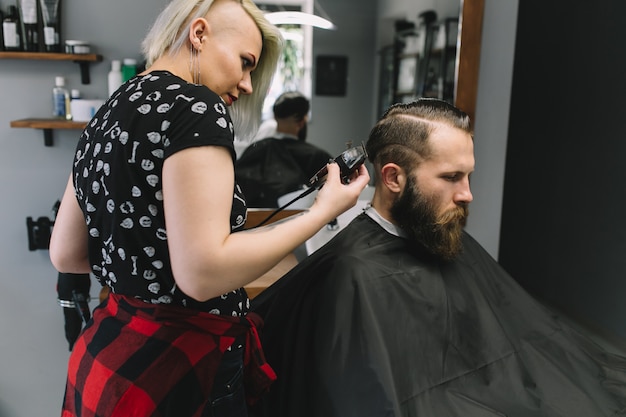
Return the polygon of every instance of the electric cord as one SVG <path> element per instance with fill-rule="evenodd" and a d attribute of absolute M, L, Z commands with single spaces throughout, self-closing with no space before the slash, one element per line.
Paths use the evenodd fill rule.
<path fill-rule="evenodd" d="M 266 223 L 276 215 L 298 200 L 305 197 L 317 189 L 318 188 L 313 186 L 308 188 L 291 200 L 282 206 L 277 209 L 257 225 L 254 228 L 262 226 Z"/>

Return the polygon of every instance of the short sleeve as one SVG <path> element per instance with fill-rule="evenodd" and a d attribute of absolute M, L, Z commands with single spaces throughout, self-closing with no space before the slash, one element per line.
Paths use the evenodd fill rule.
<path fill-rule="evenodd" d="M 226 147 L 230 150 L 231 156 L 235 159 L 233 124 L 226 106 L 219 96 L 204 87 L 194 86 L 194 91 L 182 92 L 176 96 L 169 113 L 169 117 L 163 120 L 162 131 L 164 135 L 163 144 L 166 158 L 179 151 L 191 147 L 212 145 Z"/>

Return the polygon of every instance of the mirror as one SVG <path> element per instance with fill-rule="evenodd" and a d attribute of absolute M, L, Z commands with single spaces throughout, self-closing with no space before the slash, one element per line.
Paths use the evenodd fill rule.
<path fill-rule="evenodd" d="M 458 15 L 449 11 L 454 7 L 454 1 L 438 5 L 439 9 L 424 9 L 424 6 L 414 5 L 412 11 L 405 10 L 407 16 L 417 15 L 417 20 L 411 17 L 393 20 L 394 33 L 393 43 L 380 50 L 380 87 L 378 99 L 378 113 L 381 114 L 390 104 L 410 101 L 418 97 L 435 97 L 452 103 L 468 113 L 474 123 L 477 89 L 484 0 L 460 0 Z"/>

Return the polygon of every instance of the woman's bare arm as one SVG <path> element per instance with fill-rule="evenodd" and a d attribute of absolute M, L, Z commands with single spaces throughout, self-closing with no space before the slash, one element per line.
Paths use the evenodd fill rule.
<path fill-rule="evenodd" d="M 339 178 L 339 168 L 334 164 L 329 166 L 328 178 L 323 188 L 318 192 L 315 203 L 309 210 L 288 220 L 245 232 L 231 233 L 230 218 L 234 188 L 234 171 L 230 154 L 224 147 L 206 146 L 179 151 L 164 162 L 163 177 L 163 191 L 166 223 L 172 267 L 177 284 L 186 294 L 200 301 L 209 299 L 248 284 L 269 270 L 294 249 L 316 233 L 323 226 L 356 203 L 358 196 L 369 180 L 367 170 L 362 166 L 357 177 L 348 185 L 342 184 Z"/>
<path fill-rule="evenodd" d="M 50 243 L 50 257 L 54 266 L 59 272 L 80 274 L 92 272 L 91 271 L 88 259 L 87 246 L 87 228 L 83 214 L 79 206 L 77 201 L 71 176 L 70 176 L 56 217 Z"/>

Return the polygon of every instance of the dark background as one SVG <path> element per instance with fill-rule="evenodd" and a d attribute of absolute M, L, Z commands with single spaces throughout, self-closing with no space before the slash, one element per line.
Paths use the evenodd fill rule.
<path fill-rule="evenodd" d="M 626 341 L 626 224 L 623 213 L 626 203 L 626 102 L 626 54 L 624 44 L 626 37 L 626 3 L 622 0 L 601 0 L 593 3 L 583 0 L 520 0 L 519 8 L 508 138 L 499 261 L 523 286 L 540 298 L 603 331 Z"/>

